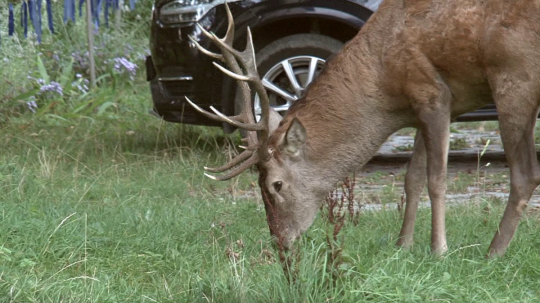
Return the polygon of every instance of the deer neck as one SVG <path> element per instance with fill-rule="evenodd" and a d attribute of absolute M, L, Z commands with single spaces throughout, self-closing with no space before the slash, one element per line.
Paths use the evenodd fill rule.
<path fill-rule="evenodd" d="M 363 107 L 364 113 L 358 112 L 354 116 L 344 112 L 334 114 L 326 113 L 326 117 L 332 117 L 332 125 L 328 121 L 320 122 L 312 120 L 306 120 L 302 122 L 307 130 L 306 155 L 310 164 L 317 172 L 320 178 L 326 181 L 325 192 L 329 190 L 345 176 L 362 168 L 377 152 L 390 135 L 401 128 L 401 124 L 396 123 L 392 114 L 384 115 L 374 113 L 373 108 Z"/>
<path fill-rule="evenodd" d="M 382 45 L 377 38 L 361 34 L 347 44 L 341 52 L 328 62 L 326 67 L 307 92 L 304 101 L 292 110 L 290 116 L 295 117 L 302 123 L 307 131 L 306 154 L 311 164 L 328 184 L 327 191 L 338 181 L 348 174 L 363 167 L 375 154 L 388 137 L 396 131 L 414 123 L 408 120 L 413 114 L 403 114 L 411 110 L 404 102 L 396 102 L 395 97 L 385 92 L 380 82 L 382 68 L 379 58 Z"/>

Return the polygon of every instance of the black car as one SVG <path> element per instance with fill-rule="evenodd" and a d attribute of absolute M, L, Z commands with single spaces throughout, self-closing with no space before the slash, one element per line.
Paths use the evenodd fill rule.
<path fill-rule="evenodd" d="M 228 0 L 236 25 L 235 47 L 243 50 L 248 25 L 252 30 L 257 60 L 258 70 L 269 93 L 272 107 L 283 114 L 302 94 L 305 88 L 315 77 L 327 58 L 340 49 L 345 42 L 353 38 L 366 21 L 378 7 L 383 0 Z M 193 37 L 205 48 L 218 51 L 196 26 L 197 22 L 207 30 L 223 36 L 226 30 L 227 22 L 224 0 L 156 0 L 153 10 L 150 42 L 151 56 L 147 57 L 146 68 L 154 105 L 154 112 L 166 121 L 217 126 L 223 126 L 226 132 L 234 130 L 229 126 L 206 118 L 198 113 L 185 102 L 185 95 L 205 109 L 213 106 L 227 115 L 231 115 L 240 110 L 235 102 L 236 82 L 223 74 L 212 65 L 212 59 L 199 52 L 189 38 Z M 459 121 L 495 120 L 497 116 L 494 104 L 459 117 Z M 254 107 L 257 115 L 259 109 L 258 98 L 254 95 Z"/>

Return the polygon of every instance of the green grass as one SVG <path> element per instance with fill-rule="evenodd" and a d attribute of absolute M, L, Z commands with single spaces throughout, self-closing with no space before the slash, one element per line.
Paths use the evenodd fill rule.
<path fill-rule="evenodd" d="M 202 165 L 224 161 L 223 147 L 229 139 L 219 135 L 219 130 L 168 124 L 140 115 L 140 121 L 131 125 L 129 136 L 124 127 L 108 121 L 90 122 L 84 120 L 70 126 L 51 126 L 47 121 L 5 126 L 0 138 L 3 148 L 0 158 L 0 302 L 326 302 L 414 302 L 435 301 L 460 302 L 535 302 L 540 293 L 539 217 L 533 213 L 524 219 L 516 238 L 504 259 L 486 260 L 484 256 L 501 214 L 503 204 L 486 202 L 448 208 L 449 253 L 441 259 L 433 258 L 429 251 L 429 210 L 420 210 L 415 246 L 411 251 L 399 251 L 394 245 L 400 224 L 399 214 L 394 210 L 364 213 L 358 226 L 347 224 L 343 231 L 344 263 L 331 274 L 326 245 L 326 223 L 320 217 L 301 242 L 299 272 L 295 284 L 288 284 L 272 248 L 263 208 L 252 187 L 257 177 L 249 173 L 232 182 L 215 182 L 202 177 Z M 389 193 L 380 192 L 383 200 Z"/>
<path fill-rule="evenodd" d="M 459 130 L 457 129 L 470 130 L 491 131 L 497 131 L 499 130 L 498 121 L 481 121 L 479 122 L 462 122 L 454 123 L 452 124 L 454 128 L 454 129 Z"/>
<path fill-rule="evenodd" d="M 451 139 L 449 143 L 449 149 L 452 150 L 460 150 L 469 148 L 470 146 L 465 138 L 453 138 L 455 139 Z"/>

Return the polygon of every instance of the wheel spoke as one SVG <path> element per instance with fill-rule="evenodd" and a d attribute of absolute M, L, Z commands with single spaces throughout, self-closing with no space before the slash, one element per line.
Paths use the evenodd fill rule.
<path fill-rule="evenodd" d="M 261 110 L 260 106 L 255 106 L 254 111 L 257 116 L 260 116 L 262 114 L 262 110 Z"/>
<path fill-rule="evenodd" d="M 288 101 L 295 101 L 299 98 L 298 97 L 293 95 L 277 86 L 265 78 L 265 79 L 262 80 L 264 87 L 270 91 L 278 95 Z"/>
<path fill-rule="evenodd" d="M 273 109 L 278 112 L 287 111 L 290 107 L 290 105 L 286 104 L 287 105 L 272 106 Z"/>
<path fill-rule="evenodd" d="M 317 77 L 317 73 L 320 66 L 325 61 L 317 57 L 306 56 L 304 57 L 296 57 L 284 60 L 277 64 L 266 73 L 262 81 L 264 87 L 270 92 L 282 99 L 278 103 L 270 106 L 276 111 L 281 112 L 288 111 L 291 106 L 303 95 L 307 86 Z M 256 98 L 254 106 L 254 110 L 258 121 L 261 112 L 260 105 Z M 280 82 L 283 80 L 288 80 L 289 84 Z M 294 92 L 292 93 L 289 91 L 291 88 Z M 282 84 L 278 85 L 277 82 Z M 284 105 L 282 101 L 285 101 Z"/>
<path fill-rule="evenodd" d="M 319 60 L 320 59 L 312 57 L 310 61 L 308 75 L 304 88 L 305 88 L 314 80 L 316 73 Z"/>
<path fill-rule="evenodd" d="M 297 96 L 301 96 L 302 94 L 302 88 L 299 84 L 294 72 L 293 68 L 289 61 L 290 60 L 286 60 L 281 62 L 283 68 L 295 92 Z"/>

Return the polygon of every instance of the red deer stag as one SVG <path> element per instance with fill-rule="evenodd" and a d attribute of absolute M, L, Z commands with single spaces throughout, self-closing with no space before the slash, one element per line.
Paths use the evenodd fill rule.
<path fill-rule="evenodd" d="M 255 164 L 259 171 L 259 181 L 271 234 L 286 248 L 311 225 L 325 196 L 339 180 L 353 170 L 360 168 L 373 156 L 389 135 L 404 127 L 414 127 L 418 129 L 413 156 L 409 164 L 405 182 L 406 212 L 398 243 L 405 248 L 412 244 L 415 218 L 421 191 L 427 182 L 432 209 L 432 229 L 431 248 L 436 255 L 447 251 L 445 228 L 445 200 L 449 127 L 453 118 L 494 101 L 498 109 L 500 132 L 510 170 L 511 188 L 508 203 L 498 230 L 489 248 L 489 256 L 503 255 L 516 231 L 520 218 L 534 190 L 540 182 L 540 174 L 535 151 L 533 132 L 540 104 L 540 1 L 496 0 L 386 0 L 358 34 L 335 57 L 328 61 L 322 72 L 279 124 L 275 114 L 270 110 L 264 88 L 257 73 L 252 42 L 249 34 L 247 48 L 243 53 L 232 49 L 234 27 L 231 19 L 226 36 L 222 40 L 210 33 L 205 33 L 219 46 L 222 55 L 200 50 L 228 64 L 230 71 L 218 65 L 221 70 L 238 80 L 242 88 L 244 108 L 240 115 L 228 118 L 213 108 L 215 115 L 198 108 L 206 115 L 249 131 L 247 149 L 230 163 L 218 168 L 205 168 L 209 172 L 226 174 L 213 178 L 219 180 L 230 179 Z M 261 121 L 256 122 L 253 116 L 248 84 L 258 93 L 265 108 Z"/>

